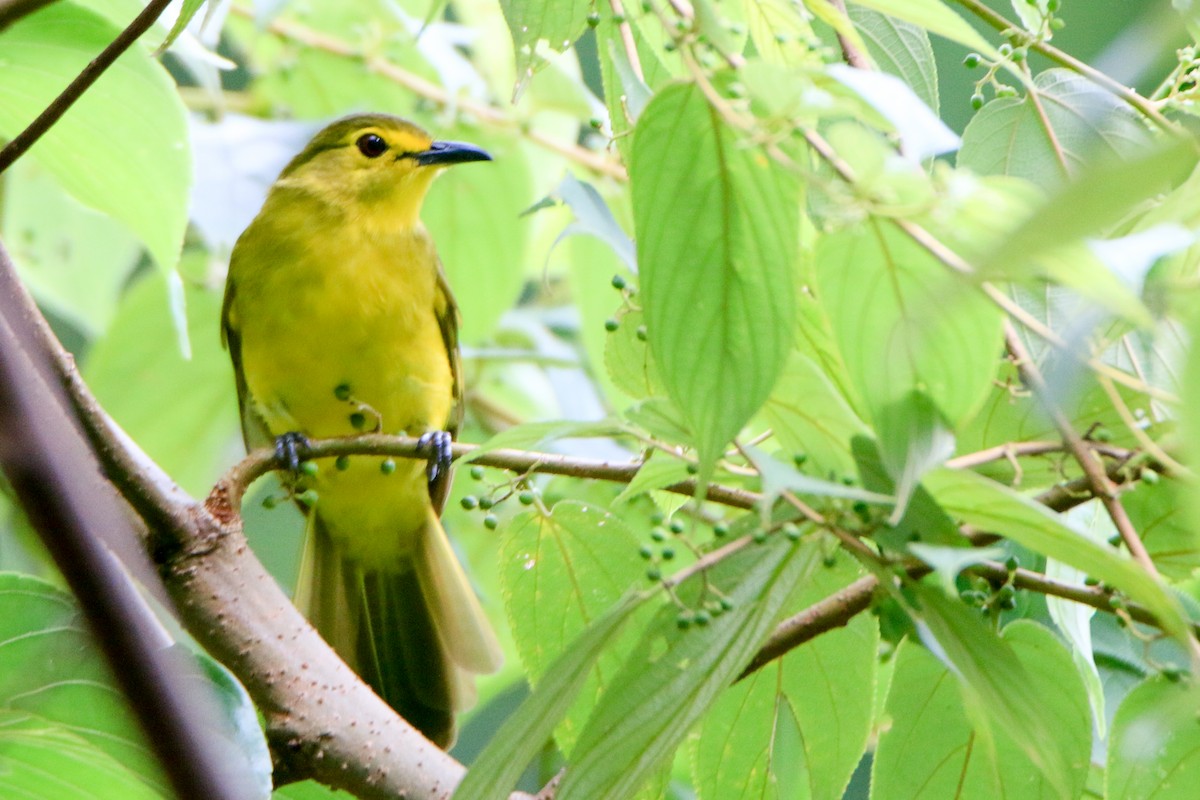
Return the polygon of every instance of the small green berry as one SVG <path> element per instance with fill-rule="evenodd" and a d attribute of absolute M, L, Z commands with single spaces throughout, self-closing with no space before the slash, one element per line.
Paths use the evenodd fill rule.
<path fill-rule="evenodd" d="M 729 531 L 729 527 L 725 522 L 720 522 L 713 525 L 713 534 L 718 538 L 722 538 L 728 535 Z"/>
<path fill-rule="evenodd" d="M 1054 13 L 1059 10 L 1061 5 L 1060 0 L 1048 0 L 1047 5 L 1047 9 L 1050 13 Z"/>
<path fill-rule="evenodd" d="M 711 614 L 707 610 L 702 609 L 695 612 L 694 617 L 695 623 L 699 626 L 706 626 L 711 622 L 712 618 Z"/>
<path fill-rule="evenodd" d="M 660 510 L 655 509 L 649 516 L 650 522 L 655 525 L 661 525 L 665 520 L 665 514 Z"/>
<path fill-rule="evenodd" d="M 1007 58 L 1012 54 L 1013 50 L 1012 46 L 1007 43 L 1002 43 L 997 49 L 1000 55 Z"/>
<path fill-rule="evenodd" d="M 319 498 L 317 492 L 311 488 L 297 495 L 297 500 L 310 508 L 316 505 Z"/>
<path fill-rule="evenodd" d="M 460 504 L 463 509 L 468 511 L 476 509 L 479 505 L 479 501 L 477 497 L 473 495 L 466 495 L 460 500 Z"/>
<path fill-rule="evenodd" d="M 970 53 L 964 58 L 963 62 L 964 66 L 970 69 L 977 68 L 981 62 L 981 56 L 977 53 Z"/>
<path fill-rule="evenodd" d="M 1015 572 L 1019 568 L 1020 564 L 1019 560 L 1015 555 L 1008 558 L 1005 563 L 1005 567 L 1008 572 Z"/>
<path fill-rule="evenodd" d="M 614 318 L 610 318 L 604 321 L 604 326 L 605 330 L 609 332 L 614 332 L 619 329 L 620 324 L 618 320 Z"/>
<path fill-rule="evenodd" d="M 484 510 L 491 509 L 495 505 L 495 501 L 491 497 L 487 496 L 479 497 L 479 507 Z"/>
<path fill-rule="evenodd" d="M 356 430 L 362 430 L 366 424 L 366 418 L 364 414 L 360 412 L 354 412 L 349 415 L 349 421 L 352 427 Z"/>
<path fill-rule="evenodd" d="M 1053 30 L 1060 30 L 1064 28 L 1066 24 L 1064 20 L 1060 18 L 1053 18 L 1049 20 L 1049 27 Z"/>
<path fill-rule="evenodd" d="M 680 612 L 676 619 L 676 624 L 678 628 L 682 630 L 690 627 L 693 621 L 690 613 L 686 612 Z"/>
<path fill-rule="evenodd" d="M 643 342 L 647 340 L 647 330 L 645 325 L 641 325 L 636 329 L 635 334 L 639 341 L 643 341 Z"/>
<path fill-rule="evenodd" d="M 274 495 L 268 495 L 262 499 L 262 506 L 266 509 L 270 510 L 276 508 L 279 502 L 279 498 Z"/>
<path fill-rule="evenodd" d="M 653 557 L 654 553 L 653 549 L 647 545 L 641 545 L 638 551 L 640 556 L 645 560 L 649 560 Z"/>
<path fill-rule="evenodd" d="M 299 471 L 304 474 L 310 477 L 315 477 L 319 471 L 319 465 L 314 461 L 305 461 L 300 464 Z"/>
<path fill-rule="evenodd" d="M 725 597 L 723 597 L 718 600 L 720 606 L 724 611 L 728 611 L 734 609 L 734 605 L 733 601 Z"/>
<path fill-rule="evenodd" d="M 1159 484 L 1160 479 L 1159 473 L 1151 469 L 1144 469 L 1140 476 L 1143 483 L 1151 485 Z"/>
<path fill-rule="evenodd" d="M 472 479 L 477 481 L 482 479 L 484 475 L 484 470 L 482 466 L 478 465 L 472 465 L 469 471 L 469 474 Z"/>
<path fill-rule="evenodd" d="M 1016 601 L 1014 597 L 1000 598 L 998 604 L 1001 610 L 1014 610 L 1016 607 Z"/>
<path fill-rule="evenodd" d="M 494 514 L 489 514 L 484 517 L 483 524 L 489 530 L 495 530 L 498 526 L 498 517 Z"/>
<path fill-rule="evenodd" d="M 520 492 L 518 496 L 519 503 L 526 506 L 532 505 L 535 499 L 535 495 L 533 491 L 528 490 Z"/>
<path fill-rule="evenodd" d="M 1016 63 L 1024 62 L 1026 54 L 1024 49 L 1015 49 L 1011 55 L 1011 60 Z"/>
<path fill-rule="evenodd" d="M 602 120 L 598 118 L 591 118 L 589 121 L 589 125 L 592 129 L 596 130 L 600 130 L 602 128 L 603 124 Z"/>
<path fill-rule="evenodd" d="M 757 544 L 762 544 L 766 542 L 768 535 L 766 531 L 760 528 L 754 531 L 752 538 L 753 542 Z"/>
<path fill-rule="evenodd" d="M 650 535 L 653 541 L 663 543 L 668 538 L 666 532 L 661 529 L 656 527 L 651 530 Z"/>
<path fill-rule="evenodd" d="M 970 101 L 971 107 L 976 110 L 981 109 L 984 104 L 984 97 L 981 93 L 976 93 L 971 96 Z"/>
<path fill-rule="evenodd" d="M 626 21 L 626 16 L 619 14 L 614 14 L 613 18 L 613 22 L 618 25 L 624 24 Z"/>
<path fill-rule="evenodd" d="M 663 560 L 669 561 L 674 559 L 676 553 L 674 549 L 670 547 L 664 547 L 661 552 L 661 556 Z"/>
<path fill-rule="evenodd" d="M 350 465 L 350 458 L 346 455 L 341 455 L 336 458 L 334 463 L 335 467 L 338 471 L 346 471 Z"/>
<path fill-rule="evenodd" d="M 1112 432 L 1105 427 L 1098 427 L 1091 432 L 1090 438 L 1094 441 L 1102 443 L 1112 442 L 1113 436 Z"/>
<path fill-rule="evenodd" d="M 390 475 L 394 473 L 396 469 L 396 465 L 395 460 L 389 457 L 384 459 L 380 464 L 380 472 L 385 475 Z"/>
<path fill-rule="evenodd" d="M 657 567 L 652 566 L 647 569 L 645 574 L 647 579 L 652 582 L 661 580 L 662 576 L 661 570 Z"/>
<path fill-rule="evenodd" d="M 693 463 L 688 463 L 686 466 L 686 472 L 690 475 L 694 475 L 698 474 L 699 470 L 699 466 Z"/>
<path fill-rule="evenodd" d="M 1100 581 L 1099 579 L 1092 576 L 1086 576 L 1084 579 L 1084 584 L 1087 586 L 1095 586 L 1099 585 Z"/>
<path fill-rule="evenodd" d="M 343 383 L 336 386 L 334 390 L 335 397 L 340 400 L 345 401 L 350 398 L 351 388 L 348 383 Z"/>
<path fill-rule="evenodd" d="M 798 526 L 791 522 L 788 522 L 783 525 L 781 529 L 784 536 L 791 541 L 795 541 L 799 540 L 801 536 L 801 532 Z"/>
<path fill-rule="evenodd" d="M 593 11 L 588 14 L 586 19 L 587 25 L 591 28 L 597 27 L 600 21 L 600 17 L 599 13 Z"/>
<path fill-rule="evenodd" d="M 796 467 L 802 467 L 806 462 L 809 456 L 805 453 L 797 453 L 793 455 L 793 462 Z"/>
<path fill-rule="evenodd" d="M 678 535 L 684 533 L 685 527 L 682 521 L 673 518 L 668 525 L 669 530 L 674 534 Z"/>
<path fill-rule="evenodd" d="M 996 94 L 997 98 L 1004 98 L 1015 97 L 1018 93 L 1014 87 L 1003 85 L 996 89 Z"/>
<path fill-rule="evenodd" d="M 1122 541 L 1120 534 L 1114 534 L 1113 536 L 1109 537 L 1107 541 L 1110 546 L 1114 547 L 1118 547 L 1121 545 Z"/>
<path fill-rule="evenodd" d="M 1014 598 L 1016 591 L 1012 585 L 1006 584 L 999 588 L 996 593 L 996 597 L 1002 602 L 1006 600 Z"/>
<path fill-rule="evenodd" d="M 1117 610 L 1125 608 L 1125 601 L 1120 595 L 1112 595 L 1109 599 L 1109 604 L 1112 609 Z"/>
<path fill-rule="evenodd" d="M 614 289 L 622 290 L 626 288 L 627 282 L 623 276 L 618 274 L 613 276 L 611 283 Z"/>

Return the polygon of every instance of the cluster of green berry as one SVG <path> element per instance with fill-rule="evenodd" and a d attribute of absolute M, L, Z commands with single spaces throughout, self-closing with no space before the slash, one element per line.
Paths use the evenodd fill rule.
<path fill-rule="evenodd" d="M 610 333 L 617 331 L 620 326 L 620 317 L 626 310 L 637 310 L 631 301 L 636 292 L 636 288 L 629 285 L 627 280 L 619 273 L 612 278 L 611 286 L 622 294 L 623 306 L 618 311 L 618 316 L 611 317 L 605 321 L 604 326 L 606 331 Z M 637 328 L 636 334 L 639 341 L 646 341 L 646 327 L 642 325 Z"/>
<path fill-rule="evenodd" d="M 522 506 L 533 506 L 539 499 L 539 494 L 536 488 L 528 484 L 526 477 L 522 476 L 514 480 L 488 487 L 487 493 L 464 495 L 459 502 L 463 510 L 472 511 L 478 509 L 484 512 L 483 525 L 489 530 L 496 530 L 499 524 L 499 519 L 492 509 L 514 495 Z M 477 482 L 482 482 L 485 476 L 484 467 L 474 463 L 469 469 L 468 473 L 471 479 Z"/>

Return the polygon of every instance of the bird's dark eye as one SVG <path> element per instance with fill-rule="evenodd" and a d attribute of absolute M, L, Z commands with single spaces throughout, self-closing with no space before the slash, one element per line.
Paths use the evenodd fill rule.
<path fill-rule="evenodd" d="M 388 150 L 388 146 L 383 138 L 375 134 L 368 133 L 361 136 L 357 139 L 356 144 L 361 153 L 368 158 L 376 158 L 380 156 Z"/>

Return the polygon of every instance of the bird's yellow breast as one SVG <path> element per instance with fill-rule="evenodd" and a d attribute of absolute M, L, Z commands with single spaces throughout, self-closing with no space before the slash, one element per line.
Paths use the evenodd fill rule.
<path fill-rule="evenodd" d="M 416 434 L 446 427 L 454 404 L 452 371 L 437 315 L 440 304 L 437 259 L 429 237 L 420 225 L 404 230 L 374 229 L 336 215 L 299 207 L 303 220 L 290 219 L 288 210 L 261 216 L 244 234 L 231 259 L 232 294 L 227 322 L 240 338 L 242 369 L 251 405 L 274 436 L 295 430 L 312 438 L 344 436 L 367 431 Z M 403 556 L 412 537 L 425 523 L 429 505 L 423 462 L 398 459 L 396 473 L 384 475 L 378 458 L 357 457 L 341 472 L 325 461 L 313 483 L 319 497 L 316 510 L 332 533 L 370 561 Z"/>

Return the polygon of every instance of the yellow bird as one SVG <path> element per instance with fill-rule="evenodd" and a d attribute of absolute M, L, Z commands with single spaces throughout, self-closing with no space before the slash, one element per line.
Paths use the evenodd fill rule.
<path fill-rule="evenodd" d="M 439 521 L 450 478 L 449 446 L 463 415 L 457 338 L 458 312 L 430 237 L 419 220 L 420 207 L 433 179 L 446 165 L 491 159 L 486 152 L 468 143 L 436 142 L 416 125 L 390 115 L 349 116 L 326 127 L 287 165 L 271 189 L 262 210 L 237 241 L 232 254 L 222 314 L 222 333 L 234 366 L 246 446 L 274 445 L 292 467 L 285 479 L 306 501 L 309 524 L 295 602 L 332 646 L 393 708 L 440 746 L 448 747 L 455 738 L 455 713 L 474 701 L 473 675 L 495 671 L 502 663 L 498 643 Z M 321 461 L 314 475 L 298 470 L 307 438 L 341 437 L 366 431 L 422 436 L 433 453 L 428 462 L 364 456 Z"/>

